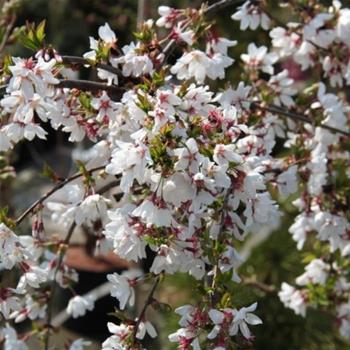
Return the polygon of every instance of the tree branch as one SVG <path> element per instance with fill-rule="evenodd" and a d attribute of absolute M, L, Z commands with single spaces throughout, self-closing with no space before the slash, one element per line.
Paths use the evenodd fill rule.
<path fill-rule="evenodd" d="M 122 73 L 120 69 L 107 64 L 101 63 L 95 63 L 95 64 L 88 60 L 82 57 L 77 56 L 73 56 L 63 55 L 65 56 L 61 56 L 63 63 L 68 64 L 89 65 L 89 66 L 99 68 L 109 72 L 117 75 L 123 77 Z"/>
<path fill-rule="evenodd" d="M 276 287 L 272 285 L 268 285 L 251 278 L 243 278 L 242 281 L 243 284 L 253 287 L 266 293 L 274 294 L 277 292 Z"/>
<path fill-rule="evenodd" d="M 62 79 L 58 85 L 57 84 L 58 87 L 67 88 L 75 88 L 84 91 L 95 91 L 104 90 L 108 92 L 116 93 L 120 93 L 121 91 L 125 91 L 125 88 L 119 87 L 120 86 L 106 85 L 108 84 L 93 81 L 85 80 L 78 80 Z"/>
<path fill-rule="evenodd" d="M 134 328 L 133 333 L 133 337 L 134 341 L 135 341 L 138 330 L 140 324 L 144 318 L 148 307 L 153 301 L 153 296 L 158 285 L 160 281 L 160 276 L 158 275 L 155 280 L 153 285 L 150 291 L 143 307 L 139 315 Z"/>
<path fill-rule="evenodd" d="M 215 12 L 222 9 L 232 5 L 237 5 L 244 2 L 244 0 L 220 0 L 222 1 L 217 1 L 217 2 L 207 7 L 208 8 L 204 11 L 206 14 Z"/>
<path fill-rule="evenodd" d="M 309 124 L 314 125 L 314 122 L 310 119 L 304 115 L 297 113 L 289 111 L 279 106 L 273 105 L 263 105 L 260 103 L 256 102 L 252 102 L 252 105 L 256 108 L 267 111 L 273 113 L 279 114 L 291 119 L 305 122 Z M 319 127 L 350 137 L 350 133 L 346 131 L 330 126 L 324 124 L 320 124 Z"/>
<path fill-rule="evenodd" d="M 50 296 L 48 303 L 46 322 L 47 331 L 44 342 L 45 346 L 45 350 L 49 350 L 50 330 L 51 332 L 52 322 L 53 302 L 55 293 L 58 285 L 56 281 L 57 275 L 60 269 L 65 255 L 66 249 L 74 232 L 76 225 L 74 221 L 70 227 L 65 238 L 60 251 L 56 268 L 54 273 L 53 280 L 51 285 Z M 102 194 L 108 191 L 115 186 L 119 185 L 119 180 L 113 181 L 108 184 L 104 186 L 99 190 L 97 192 L 98 194 Z"/>
<path fill-rule="evenodd" d="M 16 14 L 13 14 L 9 22 L 6 27 L 6 30 L 3 36 L 3 38 L 0 45 L 0 54 L 3 51 L 7 43 L 10 36 L 15 23 L 17 18 Z"/>
<path fill-rule="evenodd" d="M 237 5 L 245 1 L 243 0 L 221 0 L 205 8 L 203 12 L 207 15 L 215 12 L 231 5 Z M 166 62 L 170 55 L 172 53 L 176 46 L 176 40 L 172 39 L 167 43 L 167 44 L 163 50 L 164 58 L 164 59 L 162 64 L 167 63 Z"/>
<path fill-rule="evenodd" d="M 47 330 L 45 335 L 44 344 L 44 349 L 47 350 L 49 349 L 49 344 L 51 327 L 51 323 L 53 308 L 53 302 L 57 284 L 56 281 L 57 275 L 61 266 L 65 254 L 66 246 L 68 245 L 73 233 L 76 226 L 75 222 L 73 222 L 70 227 L 68 231 L 63 244 L 62 243 L 62 248 L 60 251 L 56 268 L 54 274 L 51 286 L 50 295 L 48 302 L 46 318 L 46 324 Z"/>
<path fill-rule="evenodd" d="M 41 204 L 54 193 L 63 187 L 67 184 L 80 177 L 84 175 L 81 173 L 76 173 L 70 177 L 60 182 L 49 191 L 46 194 L 36 201 L 28 208 L 15 220 L 15 224 L 18 225 L 29 215 L 34 211 L 37 206 Z M 105 165 L 97 167 L 96 167 L 86 171 L 89 173 L 90 174 L 97 171 L 102 170 L 107 166 Z"/>
<path fill-rule="evenodd" d="M 121 92 L 126 91 L 126 89 L 122 87 L 111 85 L 106 85 L 108 84 L 93 81 L 85 80 L 79 80 L 61 79 L 59 83 L 59 84 L 53 86 L 55 87 L 68 88 L 75 88 L 84 91 L 90 91 L 94 92 L 102 90 L 106 91 L 110 93 L 120 94 Z M 0 87 L 0 96 L 4 95 L 6 93 L 6 89 L 8 85 L 3 85 L 1 86 Z"/>

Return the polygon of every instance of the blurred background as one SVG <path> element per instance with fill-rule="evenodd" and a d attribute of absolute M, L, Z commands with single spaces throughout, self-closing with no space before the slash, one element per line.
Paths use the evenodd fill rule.
<path fill-rule="evenodd" d="M 311 350 L 335 350 L 350 349 L 350 345 L 341 339 L 336 331 L 333 318 L 328 314 L 310 310 L 306 318 L 298 317 L 290 310 L 283 307 L 276 295 L 282 281 L 293 283 L 296 276 L 303 272 L 303 253 L 298 252 L 287 230 L 296 213 L 289 199 L 280 203 L 286 213 L 279 229 L 274 232 L 262 232 L 260 236 L 249 238 L 247 243 L 242 247 L 246 261 L 241 268 L 241 273 L 272 287 L 270 291 L 264 291 L 255 284 L 232 286 L 233 297 L 239 305 L 248 305 L 252 302 L 258 300 L 258 314 L 264 321 L 263 325 L 253 328 L 256 339 L 253 349 L 264 350 L 296 349 Z M 61 54 L 80 56 L 89 49 L 88 36 L 97 37 L 97 28 L 107 22 L 116 33 L 121 47 L 133 40 L 133 33 L 140 18 L 156 18 L 159 4 L 177 7 L 200 7 L 201 1 L 195 0 L 160 1 L 154 0 L 23 0 L 18 2 L 16 25 L 21 27 L 26 21 L 38 23 L 46 18 L 47 40 Z M 51 130 L 47 142 L 38 141 L 20 144 L 8 157 L 17 175 L 14 179 L 10 176 L 0 176 L 0 206 L 9 205 L 13 215 L 18 214 L 33 202 L 52 185 L 46 178 L 40 175 L 46 163 L 60 176 L 65 177 L 75 171 L 71 156 L 73 146 L 68 143 L 64 134 Z M 95 312 L 75 322 L 70 320 L 65 323 L 65 331 L 57 335 L 58 341 L 64 344 L 67 340 L 82 336 L 95 342 L 89 349 L 99 349 L 99 341 L 109 336 L 106 327 L 106 313 L 114 311 L 115 301 L 107 297 L 100 300 Z M 105 281 L 105 274 L 111 270 L 121 271 L 129 267 L 122 261 L 107 260 L 104 265 L 96 267 L 96 260 L 78 250 L 70 252 L 72 263 L 78 269 L 81 281 L 75 289 L 81 294 Z M 215 15 L 219 23 L 219 34 L 237 40 L 240 44 L 230 52 L 236 61 L 229 73 L 229 80 L 234 86 L 239 78 L 239 54 L 245 50 L 249 42 L 263 43 L 267 41 L 267 34 L 258 32 L 241 32 L 237 23 L 230 19 L 233 9 L 226 9 Z M 195 283 L 190 277 L 183 275 L 168 276 L 156 297 L 173 308 L 196 301 L 196 295 L 193 295 L 191 286 Z M 159 340 L 148 347 L 150 349 L 176 349 L 167 339 L 167 335 L 177 329 L 178 317 L 165 308 L 154 314 L 156 327 L 160 335 Z M 6 49 L 13 56 L 30 56 L 31 52 L 15 44 Z M 61 310 L 67 297 L 65 292 L 55 306 L 56 313 Z M 77 248 L 84 241 L 84 234 L 79 232 L 75 242 Z M 15 277 L 2 275 L 3 281 L 13 281 Z M 27 227 L 23 225 L 23 233 L 29 234 L 29 221 Z M 138 295 L 140 305 L 144 291 L 140 289 Z M 80 77 L 87 78 L 90 73 L 83 71 Z M 83 149 L 90 144 L 85 143 L 77 147 Z M 60 228 L 52 226 L 52 230 L 59 232 Z M 36 349 L 38 344 L 31 344 L 32 349 Z M 27 325 L 18 326 L 23 330 Z M 109 320 L 116 321 L 112 316 Z"/>

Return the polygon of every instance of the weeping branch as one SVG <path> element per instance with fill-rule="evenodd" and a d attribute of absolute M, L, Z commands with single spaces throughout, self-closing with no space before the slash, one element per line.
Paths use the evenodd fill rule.
<path fill-rule="evenodd" d="M 140 324 L 143 320 L 145 316 L 145 314 L 149 305 L 151 305 L 154 299 L 153 297 L 157 287 L 160 281 L 160 276 L 158 275 L 155 280 L 153 285 L 150 291 L 143 307 L 139 315 L 137 320 L 133 331 L 133 335 L 134 341 L 135 341 L 138 330 Z"/>
<path fill-rule="evenodd" d="M 71 238 L 74 232 L 76 225 L 74 221 L 70 227 L 64 240 L 59 251 L 59 255 L 57 264 L 55 269 L 50 291 L 50 297 L 48 303 L 46 318 L 46 328 L 47 328 L 44 341 L 45 350 L 49 349 L 50 336 L 52 325 L 53 308 L 53 304 L 54 298 L 58 285 L 56 279 L 59 271 L 62 265 L 65 254 Z M 97 191 L 98 194 L 102 194 L 119 185 L 119 180 L 115 180 L 107 184 Z M 91 169 L 89 172 L 93 171 Z"/>

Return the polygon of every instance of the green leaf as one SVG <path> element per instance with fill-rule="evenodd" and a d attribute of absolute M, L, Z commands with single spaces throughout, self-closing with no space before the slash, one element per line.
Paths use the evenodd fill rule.
<path fill-rule="evenodd" d="M 79 94 L 79 101 L 81 104 L 85 109 L 90 111 L 92 109 L 91 104 L 91 96 L 83 92 Z"/>
<path fill-rule="evenodd" d="M 59 180 L 59 177 L 49 165 L 45 163 L 43 168 L 42 173 L 43 176 L 52 180 L 55 182 Z"/>
<path fill-rule="evenodd" d="M 20 30 L 18 37 L 22 45 L 31 50 L 36 51 L 44 47 L 45 29 L 45 20 L 41 21 L 37 27 L 36 28 L 34 23 L 27 23 L 26 27 Z"/>
<path fill-rule="evenodd" d="M 45 34 L 45 30 L 46 20 L 44 20 L 38 24 L 36 31 L 36 37 L 39 42 L 42 43 L 46 35 Z"/>
<path fill-rule="evenodd" d="M 9 207 L 7 206 L 0 208 L 0 223 L 3 223 L 10 228 L 14 228 L 15 226 L 15 222 L 11 219 L 8 217 Z"/>

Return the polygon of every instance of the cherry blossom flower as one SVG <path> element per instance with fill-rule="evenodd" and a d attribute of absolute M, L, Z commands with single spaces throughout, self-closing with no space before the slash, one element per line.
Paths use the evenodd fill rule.
<path fill-rule="evenodd" d="M 194 77 L 198 83 L 203 83 L 205 79 L 206 74 L 206 70 L 210 67 L 210 60 L 207 55 L 203 52 L 199 50 L 196 50 L 189 53 L 185 53 L 180 59 L 178 59 L 175 65 L 171 67 L 171 73 L 177 76 L 178 80 L 189 79 Z"/>
<path fill-rule="evenodd" d="M 122 178 L 120 186 L 124 192 L 128 192 L 135 178 L 141 185 L 144 179 L 146 166 L 152 162 L 149 152 L 148 148 L 144 145 L 135 145 L 131 143 L 124 142 L 118 141 L 116 144 L 117 147 L 113 150 L 112 154 L 112 158 L 111 163 L 107 165 L 106 169 L 107 173 L 115 175 L 122 173 Z"/>
<path fill-rule="evenodd" d="M 98 32 L 99 36 L 104 42 L 105 43 L 112 47 L 116 42 L 116 36 L 114 32 L 111 29 L 108 23 L 103 24 L 105 25 L 99 27 Z"/>
<path fill-rule="evenodd" d="M 84 297 L 78 295 L 72 298 L 71 298 L 68 304 L 67 309 L 67 313 L 71 315 L 73 318 L 77 318 L 85 315 L 87 311 L 91 311 L 94 309 L 95 297 L 92 295 L 88 295 Z"/>
<path fill-rule="evenodd" d="M 2 328 L 0 332 L 0 333 L 4 338 L 4 350 L 29 350 L 29 348 L 23 340 L 19 339 L 17 334 L 14 328 L 13 328 L 8 324 L 6 324 L 6 327 Z"/>
<path fill-rule="evenodd" d="M 296 283 L 299 285 L 305 285 L 309 283 L 324 285 L 326 282 L 328 275 L 328 271 L 330 270 L 330 266 L 320 259 L 313 259 L 305 268 L 305 273 L 300 276 L 296 279 Z"/>
<path fill-rule="evenodd" d="M 138 54 L 139 48 L 133 41 L 130 45 L 126 45 L 122 48 L 124 55 L 119 58 L 115 58 L 111 59 L 111 63 L 114 67 L 122 63 L 122 72 L 124 76 L 133 76 L 137 77 L 151 73 L 153 69 L 153 64 L 149 57 L 145 54 L 141 55 Z"/>
<path fill-rule="evenodd" d="M 133 286 L 132 288 L 133 283 L 137 283 L 135 278 L 130 280 L 127 276 L 119 275 L 116 273 L 107 275 L 107 279 L 112 283 L 111 295 L 119 300 L 119 307 L 122 311 L 124 309 L 127 303 L 131 306 L 133 306 L 135 302 L 135 292 Z"/>
<path fill-rule="evenodd" d="M 213 309 L 209 311 L 209 316 L 211 320 L 215 325 L 211 332 L 208 335 L 208 339 L 213 339 L 217 337 L 221 330 L 226 328 L 231 336 L 236 335 L 240 331 L 246 339 L 250 339 L 251 335 L 250 331 L 247 324 L 253 325 L 257 325 L 262 323 L 261 319 L 257 316 L 252 313 L 257 308 L 257 302 L 248 307 L 244 307 L 238 310 L 234 309 L 224 309 L 220 311 Z"/>
<path fill-rule="evenodd" d="M 120 104 L 116 103 L 112 101 L 111 100 L 105 91 L 104 91 L 100 97 L 98 98 L 93 98 L 91 102 L 91 106 L 96 110 L 98 111 L 98 116 L 97 114 L 96 120 L 103 122 L 107 120 L 112 119 L 114 118 L 114 114 L 120 109 Z"/>
<path fill-rule="evenodd" d="M 156 21 L 156 25 L 160 27 L 171 28 L 181 13 L 181 11 L 170 7 L 162 5 L 158 7 L 158 12 L 161 17 Z"/>
<path fill-rule="evenodd" d="M 127 206 L 108 212 L 109 217 L 111 220 L 105 227 L 104 235 L 112 242 L 115 253 L 122 257 L 136 262 L 140 259 L 145 258 L 146 254 L 145 250 L 146 244 L 142 239 L 142 231 L 145 229 L 141 223 L 137 222 L 133 223 L 133 219 L 130 217 L 128 221 L 126 215 L 132 212 L 136 207 L 128 204 Z"/>
<path fill-rule="evenodd" d="M 81 203 L 76 209 L 75 214 L 75 222 L 79 225 L 85 223 L 91 225 L 96 221 L 100 219 L 103 223 L 107 218 L 107 206 L 111 202 L 99 194 L 95 194 L 85 198 Z"/>
<path fill-rule="evenodd" d="M 321 29 L 325 26 L 326 22 L 332 19 L 333 15 L 329 13 L 320 13 L 315 16 L 304 28 L 303 34 L 305 39 L 311 41 L 322 48 L 326 48 L 334 41 L 335 37 L 335 31 L 332 29 Z"/>
<path fill-rule="evenodd" d="M 111 322 L 108 322 L 107 326 L 109 331 L 113 334 L 113 335 L 105 340 L 102 344 L 102 350 L 126 350 L 127 348 L 127 344 L 124 344 L 125 339 L 133 332 L 133 327 L 128 325 L 123 324 L 123 323 L 119 325 L 118 326 Z"/>
<path fill-rule="evenodd" d="M 301 291 L 300 291 L 296 289 L 290 285 L 284 282 L 283 281 L 280 292 L 279 291 L 278 295 L 281 301 L 285 306 L 286 307 L 290 308 L 298 315 L 305 317 L 306 311 L 306 298 Z"/>
<path fill-rule="evenodd" d="M 81 338 L 78 339 L 74 340 L 70 345 L 69 350 L 83 350 L 84 348 L 84 347 L 92 345 L 90 341 L 87 341 Z"/>
<path fill-rule="evenodd" d="M 25 273 L 21 276 L 17 286 L 17 290 L 23 292 L 29 287 L 35 288 L 39 288 L 40 284 L 41 284 L 47 281 L 47 272 L 41 268 L 37 266 L 33 265 L 31 266 L 25 263 L 22 263 L 22 267 Z"/>
<path fill-rule="evenodd" d="M 199 341 L 196 334 L 192 331 L 186 328 L 181 328 L 176 331 L 176 332 L 169 335 L 168 337 L 171 342 L 177 342 L 183 348 L 189 348 L 189 346 L 191 346 L 193 350 L 199 350 L 201 349 L 199 343 Z"/>
<path fill-rule="evenodd" d="M 16 294 L 16 290 L 12 288 L 0 288 L 0 311 L 5 319 L 8 319 L 12 311 L 16 311 L 20 309 L 20 300 Z"/>
<path fill-rule="evenodd" d="M 159 198 L 155 198 L 154 200 L 146 200 L 141 203 L 141 205 L 134 209 L 132 213 L 133 215 L 142 219 L 148 224 L 154 225 L 160 227 L 167 227 L 171 226 L 172 218 L 170 210 L 166 206 L 163 200 Z"/>
<path fill-rule="evenodd" d="M 253 43 L 248 45 L 248 54 L 241 54 L 241 58 L 246 65 L 251 69 L 260 69 L 264 72 L 272 75 L 274 71 L 273 64 L 277 61 L 278 57 L 276 53 L 268 53 L 268 49 L 264 46 L 258 47 Z"/>
<path fill-rule="evenodd" d="M 288 71 L 284 70 L 276 75 L 271 77 L 269 81 L 269 85 L 273 88 L 273 92 L 276 96 L 273 102 L 278 105 L 284 105 L 288 107 L 291 107 L 295 105 L 295 103 L 292 97 L 298 92 L 292 87 L 294 81 L 288 77 Z"/>
<path fill-rule="evenodd" d="M 261 25 L 264 30 L 268 30 L 270 26 L 270 20 L 268 16 L 263 12 L 262 12 L 260 8 L 250 1 L 246 1 L 243 5 L 239 7 L 237 12 L 232 15 L 232 19 L 240 21 L 240 29 L 244 31 L 244 30 L 248 29 L 255 30 Z"/>
<path fill-rule="evenodd" d="M 139 323 L 138 330 L 136 336 L 137 339 L 144 339 L 147 333 L 151 338 L 155 338 L 157 335 L 157 333 L 153 325 L 148 321 L 142 321 Z"/>

